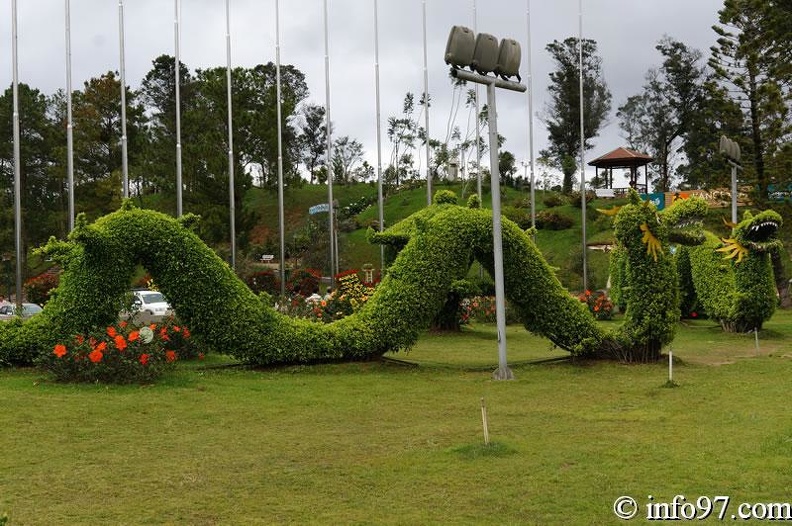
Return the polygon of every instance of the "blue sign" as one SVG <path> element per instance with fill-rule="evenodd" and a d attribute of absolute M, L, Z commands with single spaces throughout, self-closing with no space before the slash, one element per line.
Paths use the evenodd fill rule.
<path fill-rule="evenodd" d="M 641 200 L 647 200 L 653 203 L 658 211 L 663 210 L 665 205 L 665 194 L 661 192 L 656 193 L 641 194 Z"/>
<path fill-rule="evenodd" d="M 324 212 L 329 212 L 330 208 L 328 203 L 322 203 L 310 207 L 309 210 L 309 214 L 311 215 Z"/>

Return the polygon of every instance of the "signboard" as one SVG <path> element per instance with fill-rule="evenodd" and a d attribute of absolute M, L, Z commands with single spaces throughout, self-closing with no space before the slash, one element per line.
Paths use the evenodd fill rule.
<path fill-rule="evenodd" d="M 658 193 L 641 194 L 641 199 L 650 201 L 655 205 L 658 211 L 664 210 L 665 206 L 665 194 L 661 192 Z"/>
<path fill-rule="evenodd" d="M 312 215 L 319 213 L 325 212 L 329 212 L 330 208 L 328 203 L 322 203 L 310 207 L 309 210 L 309 214 Z"/>

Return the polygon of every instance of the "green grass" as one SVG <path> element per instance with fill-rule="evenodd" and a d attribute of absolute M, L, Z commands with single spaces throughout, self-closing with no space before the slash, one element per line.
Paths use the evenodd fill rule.
<path fill-rule="evenodd" d="M 396 355 L 393 361 L 255 370 L 222 366 L 229 361 L 222 357 L 183 366 L 158 386 L 53 385 L 36 370 L 0 370 L 0 428 L 0 515 L 9 514 L 9 524 L 350 524 L 616 524 L 611 505 L 619 495 L 632 495 L 644 508 L 650 494 L 659 503 L 682 493 L 693 503 L 698 495 L 730 495 L 733 514 L 739 502 L 785 502 L 792 482 L 792 418 L 787 407 L 792 348 L 792 312 L 778 312 L 761 333 L 758 352 L 752 335 L 726 335 L 705 320 L 683 325 L 674 344 L 676 389 L 666 389 L 667 363 L 633 366 L 610 363 L 531 362 L 560 354 L 543 341 L 510 326 L 507 336 L 508 353 L 517 380 L 501 383 L 490 378 L 498 357 L 493 327 L 477 325 L 458 335 L 426 334 L 410 352 Z M 486 402 L 491 446 L 483 446 L 480 399 Z"/>

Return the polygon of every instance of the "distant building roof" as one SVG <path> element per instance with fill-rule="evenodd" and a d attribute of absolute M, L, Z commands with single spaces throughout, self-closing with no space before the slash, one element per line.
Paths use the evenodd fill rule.
<path fill-rule="evenodd" d="M 646 165 L 654 160 L 651 156 L 623 147 L 620 147 L 589 162 L 588 165 L 603 168 L 632 168 Z"/>

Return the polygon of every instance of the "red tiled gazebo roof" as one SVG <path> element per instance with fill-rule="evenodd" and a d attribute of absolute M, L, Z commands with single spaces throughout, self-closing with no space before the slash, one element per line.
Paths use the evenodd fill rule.
<path fill-rule="evenodd" d="M 620 147 L 589 162 L 588 165 L 600 168 L 635 168 L 646 165 L 654 160 L 651 156 L 623 147 Z"/>

